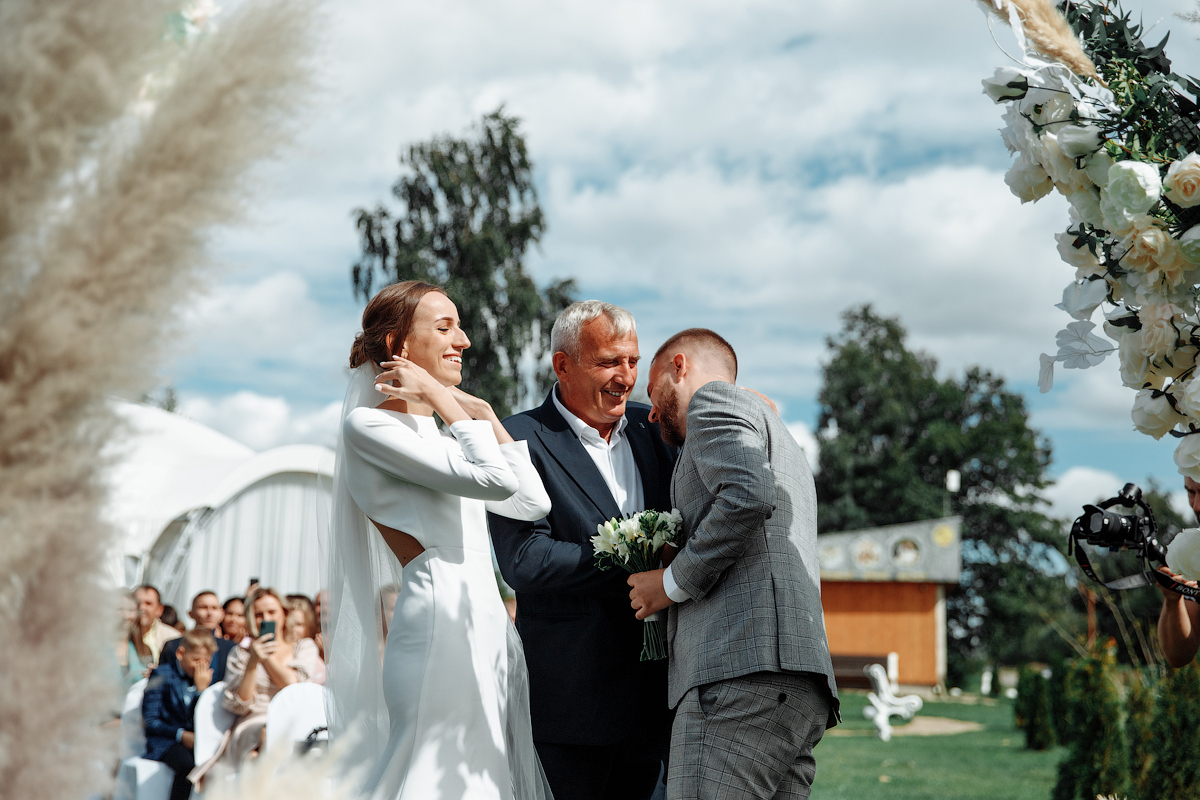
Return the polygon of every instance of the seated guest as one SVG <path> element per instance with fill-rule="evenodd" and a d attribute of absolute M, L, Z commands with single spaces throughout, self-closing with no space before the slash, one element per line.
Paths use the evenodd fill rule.
<path fill-rule="evenodd" d="M 288 640 L 284 602 L 274 589 L 259 587 L 247 598 L 245 619 L 251 640 L 248 646 L 239 646 L 229 657 L 226 672 L 226 686 L 222 699 L 222 706 L 238 716 L 231 731 L 227 733 L 217 754 L 193 773 L 193 780 L 199 780 L 219 760 L 224 760 L 234 771 L 239 768 L 243 760 L 259 749 L 265 725 L 267 708 L 270 701 L 283 687 L 299 682 L 310 682 L 318 668 L 319 660 L 316 647 L 311 639 Z M 273 622 L 276 633 L 260 634 L 261 625 Z"/>
<path fill-rule="evenodd" d="M 153 586 L 147 584 L 138 587 L 134 592 L 138 607 L 138 637 L 149 652 L 151 665 L 159 665 L 162 648 L 166 642 L 180 637 L 181 633 L 174 628 L 163 623 L 161 619 L 164 609 L 159 591 Z"/>
<path fill-rule="evenodd" d="M 224 616 L 221 627 L 224 638 L 240 645 L 247 634 L 245 622 L 245 611 L 243 597 L 230 597 L 223 605 Z"/>
<path fill-rule="evenodd" d="M 165 661 L 152 672 L 143 697 L 142 710 L 146 741 L 144 758 L 163 762 L 175 772 L 170 796 L 171 800 L 187 800 L 191 794 L 192 785 L 187 778 L 194 765 L 194 711 L 198 696 L 212 683 L 212 671 L 209 665 L 217 644 L 208 629 L 198 627 L 184 634 L 172 660 Z"/>
<path fill-rule="evenodd" d="M 328 610 L 327 603 L 328 590 L 322 589 L 317 592 L 314 601 L 314 606 L 317 622 L 317 632 L 313 637 L 323 660 L 324 658 L 324 653 L 323 630 L 326 625 L 327 619 L 326 615 Z"/>
<path fill-rule="evenodd" d="M 315 646 L 319 630 L 317 626 L 315 608 L 306 595 L 288 595 L 286 605 L 287 616 L 285 637 L 290 641 L 299 642 L 304 639 L 313 640 Z M 316 669 L 311 677 L 311 682 L 324 685 L 325 673 L 323 658 L 318 644 L 318 658 Z"/>
<path fill-rule="evenodd" d="M 113 642 L 115 656 L 123 687 L 127 689 L 149 674 L 152 663 L 150 651 L 142 638 L 138 623 L 139 614 L 137 600 L 132 592 L 124 592 L 120 598 L 121 619 L 118 625 Z"/>
<path fill-rule="evenodd" d="M 220 629 L 224 613 L 217 596 L 214 592 L 206 590 L 197 594 L 193 599 L 189 615 L 195 623 L 195 627 L 209 630 L 215 638 L 216 648 L 212 658 L 213 682 L 224 681 L 228 656 L 236 646 L 235 642 L 220 637 Z M 163 647 L 161 659 L 165 663 L 173 658 L 175 651 L 182 639 L 177 639 L 166 643 Z"/>
<path fill-rule="evenodd" d="M 181 634 L 187 630 L 186 626 L 180 619 L 176 610 L 172 605 L 167 604 L 163 606 L 163 613 L 161 617 L 163 624 L 175 629 Z"/>

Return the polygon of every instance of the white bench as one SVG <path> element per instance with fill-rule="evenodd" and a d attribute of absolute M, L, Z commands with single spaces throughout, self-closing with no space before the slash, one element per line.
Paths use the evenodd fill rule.
<path fill-rule="evenodd" d="M 876 727 L 879 738 L 884 741 L 889 741 L 892 735 L 891 716 L 898 716 L 907 720 L 912 719 L 923 706 L 923 700 L 918 695 L 910 695 L 899 697 L 894 694 L 891 683 L 888 678 L 888 672 L 881 664 L 870 664 L 863 669 L 871 683 L 873 690 L 868 695 L 869 705 L 863 709 L 864 717 L 873 721 Z"/>

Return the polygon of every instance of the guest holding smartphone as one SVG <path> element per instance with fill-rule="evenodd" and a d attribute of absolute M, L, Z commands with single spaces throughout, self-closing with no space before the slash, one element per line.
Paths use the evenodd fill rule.
<path fill-rule="evenodd" d="M 310 682 L 320 667 L 318 651 L 313 641 L 307 638 L 292 642 L 287 633 L 285 602 L 276 590 L 259 586 L 246 599 L 246 627 L 251 640 L 246 647 L 239 646 L 229 657 L 226 669 L 226 686 L 222 700 L 222 706 L 239 717 L 226 736 L 215 757 L 192 773 L 195 779 L 202 777 L 218 760 L 225 759 L 230 768 L 237 770 L 245 758 L 255 756 L 262 742 L 269 702 L 283 687 L 299 682 Z"/>

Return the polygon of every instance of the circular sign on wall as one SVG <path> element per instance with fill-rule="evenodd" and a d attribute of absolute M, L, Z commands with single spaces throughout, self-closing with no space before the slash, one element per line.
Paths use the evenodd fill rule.
<path fill-rule="evenodd" d="M 883 548 L 874 539 L 864 536 L 856 540 L 851 548 L 851 557 L 858 568 L 864 570 L 871 570 L 879 568 L 883 564 L 884 558 Z"/>

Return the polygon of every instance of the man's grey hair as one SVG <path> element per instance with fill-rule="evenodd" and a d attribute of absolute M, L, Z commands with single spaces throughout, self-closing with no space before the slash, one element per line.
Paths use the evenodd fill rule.
<path fill-rule="evenodd" d="M 602 316 L 608 320 L 611 334 L 617 338 L 624 338 L 636 332 L 636 324 L 632 314 L 623 308 L 607 302 L 596 300 L 588 300 L 574 303 L 562 311 L 555 321 L 551 335 L 551 353 L 564 352 L 574 361 L 578 362 L 580 358 L 582 330 L 589 323 Z"/>

